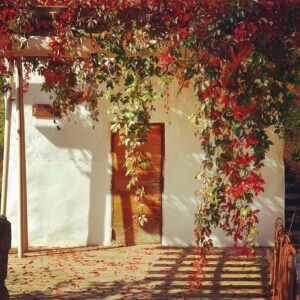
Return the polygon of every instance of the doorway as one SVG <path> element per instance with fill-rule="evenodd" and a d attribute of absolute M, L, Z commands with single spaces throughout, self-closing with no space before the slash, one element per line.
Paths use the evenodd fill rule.
<path fill-rule="evenodd" d="M 133 219 L 138 213 L 136 206 L 134 191 L 126 189 L 129 179 L 126 175 L 126 168 L 124 167 L 125 157 L 125 147 L 119 145 L 119 137 L 117 133 L 112 133 L 112 186 L 113 208 L 112 224 L 113 232 L 113 240 L 118 244 L 124 244 L 129 245 L 151 243 L 161 243 L 162 225 L 162 202 L 163 180 L 164 144 L 164 124 L 159 123 L 151 124 L 151 128 L 148 134 L 148 141 L 137 150 L 143 151 L 151 160 L 151 164 L 149 168 L 141 172 L 139 182 L 144 187 L 145 191 L 144 205 L 142 214 L 145 215 L 148 221 L 142 227 Z"/>

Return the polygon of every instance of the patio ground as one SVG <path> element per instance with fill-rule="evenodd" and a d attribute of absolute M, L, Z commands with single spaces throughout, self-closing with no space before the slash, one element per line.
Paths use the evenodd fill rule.
<path fill-rule="evenodd" d="M 6 282 L 12 299 L 32 300 L 47 299 L 82 299 L 183 299 L 271 299 L 271 291 L 269 285 L 269 271 L 265 249 L 258 249 L 256 257 L 246 259 L 233 253 L 231 249 L 213 249 L 207 257 L 209 262 L 206 271 L 206 279 L 203 286 L 200 290 L 189 291 L 188 282 L 192 280 L 188 276 L 195 271 L 191 264 L 195 260 L 196 252 L 195 248 L 181 248 L 154 246 L 111 247 L 90 247 L 66 249 L 36 250 L 28 253 L 24 259 L 18 259 L 16 254 L 10 254 L 9 261 L 9 275 Z"/>

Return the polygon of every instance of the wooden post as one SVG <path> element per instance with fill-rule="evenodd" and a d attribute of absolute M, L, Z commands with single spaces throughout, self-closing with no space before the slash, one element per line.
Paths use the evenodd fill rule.
<path fill-rule="evenodd" d="M 16 83 L 17 93 L 17 128 L 18 148 L 19 180 L 19 239 L 18 256 L 23 257 L 25 252 L 28 250 L 28 242 L 27 209 L 27 199 L 26 176 L 26 160 L 25 137 L 24 110 L 23 85 L 22 59 L 18 57 L 17 62 L 17 74 L 18 74 Z"/>
<path fill-rule="evenodd" d="M 9 71 L 8 90 L 5 99 L 5 124 L 4 141 L 4 145 L 3 168 L 2 182 L 1 201 L 1 215 L 6 217 L 7 197 L 8 177 L 9 165 L 10 147 L 11 125 L 12 104 L 13 82 L 14 65 L 11 63 L 9 63 Z"/>
<path fill-rule="evenodd" d="M 3 170 L 2 187 L 1 207 L 0 226 L 0 299 L 7 300 L 9 299 L 9 295 L 7 289 L 5 285 L 5 280 L 7 276 L 8 264 L 8 254 L 11 247 L 11 224 L 7 221 L 6 217 L 7 195 L 8 173 L 9 165 L 10 143 L 11 122 L 12 100 L 13 79 L 14 67 L 13 63 L 9 63 L 9 71 L 8 90 L 5 99 L 5 122 L 4 145 Z"/>

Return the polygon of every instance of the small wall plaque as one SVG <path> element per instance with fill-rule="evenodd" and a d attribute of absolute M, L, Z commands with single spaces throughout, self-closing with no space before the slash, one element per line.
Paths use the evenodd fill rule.
<path fill-rule="evenodd" d="M 32 107 L 32 115 L 36 118 L 49 118 L 47 119 L 59 118 L 60 116 L 59 112 L 55 110 L 53 105 L 51 104 L 33 104 Z"/>

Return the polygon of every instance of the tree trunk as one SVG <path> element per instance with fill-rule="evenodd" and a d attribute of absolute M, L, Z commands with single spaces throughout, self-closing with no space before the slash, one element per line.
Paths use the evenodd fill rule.
<path fill-rule="evenodd" d="M 9 299 L 9 295 L 7 289 L 5 285 L 5 280 L 7 275 L 8 263 L 8 253 L 11 247 L 11 226 L 10 222 L 8 222 L 6 218 L 1 216 L 0 219 L 0 298 L 1 300 L 5 300 Z"/>

